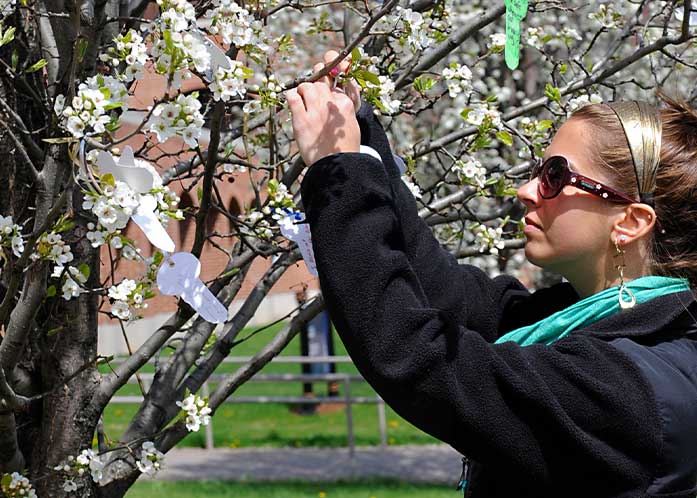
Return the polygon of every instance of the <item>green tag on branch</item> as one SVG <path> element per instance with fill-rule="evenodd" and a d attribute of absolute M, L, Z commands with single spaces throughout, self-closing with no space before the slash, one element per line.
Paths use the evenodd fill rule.
<path fill-rule="evenodd" d="M 505 0 L 506 12 L 506 32 L 505 55 L 505 60 L 508 68 L 512 70 L 517 68 L 519 64 L 520 50 L 520 21 L 526 16 L 528 5 L 528 0 Z"/>
<path fill-rule="evenodd" d="M 521 20 L 525 18 L 527 12 L 528 6 L 528 0 L 505 0 L 506 12 L 512 14 L 516 19 Z"/>

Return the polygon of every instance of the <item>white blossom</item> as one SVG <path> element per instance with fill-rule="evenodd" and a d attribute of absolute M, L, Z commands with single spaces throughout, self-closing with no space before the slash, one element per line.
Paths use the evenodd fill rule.
<path fill-rule="evenodd" d="M 78 487 L 76 483 L 71 479 L 66 479 L 63 484 L 63 490 L 66 492 L 70 492 L 77 491 Z"/>
<path fill-rule="evenodd" d="M 28 478 L 17 472 L 13 472 L 9 474 L 10 480 L 6 488 L 4 484 L 1 486 L 0 493 L 9 498 L 36 498 L 37 496 Z M 4 483 L 7 475 L 7 474 L 4 475 L 0 474 L 0 478 L 1 476 Z"/>
<path fill-rule="evenodd" d="M 453 99 L 463 92 L 465 97 L 468 97 L 472 90 L 472 72 L 467 66 L 456 63 L 452 63 L 449 67 L 444 68 L 441 75 L 446 82 L 448 88 L 449 96 Z"/>
<path fill-rule="evenodd" d="M 140 459 L 136 463 L 137 468 L 143 473 L 151 477 L 155 475 L 161 468 L 164 457 L 163 453 L 156 449 L 154 443 L 151 441 L 144 441 L 141 446 L 141 450 Z"/>
<path fill-rule="evenodd" d="M 106 132 L 106 125 L 110 123 L 113 119 L 107 114 L 109 109 L 116 108 L 127 110 L 126 98 L 128 97 L 128 91 L 121 81 L 117 78 L 110 76 L 99 74 L 87 79 L 78 86 L 77 95 L 73 98 L 70 106 L 66 106 L 62 111 L 66 128 L 74 137 L 80 138 L 87 134 L 100 134 Z M 64 102 L 64 95 L 56 98 L 56 102 Z"/>
<path fill-rule="evenodd" d="M 484 188 L 486 179 L 486 170 L 477 159 L 471 158 L 465 160 L 457 160 L 453 165 L 453 169 L 460 177 L 464 182 L 475 185 L 480 188 Z"/>
<path fill-rule="evenodd" d="M 118 285 L 112 286 L 108 289 L 108 296 L 112 299 L 125 301 L 128 300 L 131 294 L 136 288 L 136 281 L 129 279 L 124 279 Z"/>
<path fill-rule="evenodd" d="M 502 126 L 500 114 L 498 110 L 491 108 L 485 103 L 481 103 L 477 104 L 473 104 L 467 114 L 466 121 L 471 124 L 478 126 L 482 125 L 485 119 L 488 119 L 493 127 L 498 128 Z"/>
<path fill-rule="evenodd" d="M 155 109 L 149 122 L 149 130 L 155 133 L 159 141 L 163 142 L 173 136 L 179 135 L 191 148 L 197 145 L 197 139 L 200 135 L 204 122 L 203 116 L 200 112 L 201 104 L 196 95 L 187 95 L 179 94 L 173 102 L 159 105 Z"/>
<path fill-rule="evenodd" d="M 505 48 L 506 38 L 506 33 L 494 33 L 489 36 L 488 47 L 490 50 L 497 51 L 503 50 Z"/>
<path fill-rule="evenodd" d="M 422 195 L 420 188 L 407 176 L 406 175 L 402 175 L 402 180 L 407 187 L 411 193 L 416 199 L 421 199 Z"/>
<path fill-rule="evenodd" d="M 248 77 L 241 62 L 235 61 L 230 61 L 233 69 L 227 69 L 222 67 L 218 67 L 213 74 L 213 81 L 207 86 L 213 93 L 213 97 L 216 101 L 220 100 L 227 102 L 230 98 L 235 96 L 244 97 L 246 90 L 244 84 L 244 78 Z"/>
<path fill-rule="evenodd" d="M 494 228 L 479 224 L 473 227 L 475 238 L 475 243 L 478 247 L 479 252 L 486 252 L 487 250 L 492 254 L 498 254 L 499 251 L 505 247 L 504 241 L 502 237 L 503 233 L 503 230 L 501 226 Z"/>
<path fill-rule="evenodd" d="M 211 34 L 222 36 L 223 42 L 246 50 L 266 52 L 270 49 L 268 38 L 264 32 L 263 24 L 252 16 L 247 9 L 243 8 L 234 0 L 214 0 L 212 9 L 206 13 L 205 19 L 209 24 L 208 30 Z"/>
<path fill-rule="evenodd" d="M 208 406 L 206 400 L 194 394 L 190 394 L 181 401 L 177 401 L 176 405 L 182 408 L 182 410 L 186 413 L 185 422 L 186 428 L 191 432 L 197 432 L 203 424 L 205 427 L 210 421 L 210 415 L 212 411 Z"/>
<path fill-rule="evenodd" d="M 568 101 L 567 110 L 567 115 L 569 116 L 575 111 L 580 108 L 590 104 L 602 103 L 604 101 L 600 95 L 596 94 L 586 95 L 588 94 L 583 94 L 576 97 L 572 98 Z"/>

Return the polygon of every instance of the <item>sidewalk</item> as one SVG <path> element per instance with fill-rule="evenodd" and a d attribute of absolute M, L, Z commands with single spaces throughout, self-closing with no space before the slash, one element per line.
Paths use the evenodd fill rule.
<path fill-rule="evenodd" d="M 173 449 L 167 454 L 163 470 L 158 473 L 157 480 L 220 480 L 251 481 L 278 481 L 301 480 L 319 482 L 330 482 L 340 480 L 358 480 L 374 478 L 385 478 L 413 482 L 425 482 L 455 485 L 461 470 L 461 456 L 448 445 L 406 445 L 384 447 L 357 447 L 352 460 L 348 448 L 291 448 L 219 449 L 208 451 L 204 449 L 190 448 Z"/>

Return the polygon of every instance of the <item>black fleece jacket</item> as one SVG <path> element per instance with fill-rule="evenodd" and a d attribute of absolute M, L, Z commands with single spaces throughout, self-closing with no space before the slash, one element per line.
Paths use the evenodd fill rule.
<path fill-rule="evenodd" d="M 472 460 L 465 495 L 472 498 L 571 497 L 694 497 L 697 492 L 697 351 L 695 319 L 697 306 L 690 292 L 666 295 L 577 331 L 552 345 L 492 344 L 502 334 L 547 316 L 579 299 L 568 283 L 530 293 L 514 278 L 503 276 L 492 279 L 475 266 L 460 265 L 436 240 L 418 216 L 413 197 L 400 179 L 383 130 L 367 105 L 358 114 L 363 143 L 376 149 L 384 161 L 359 153 L 334 154 L 311 165 L 302 184 L 302 199 L 311 231 L 322 291 L 332 319 L 358 369 L 390 406 L 411 423 L 454 447 Z"/>

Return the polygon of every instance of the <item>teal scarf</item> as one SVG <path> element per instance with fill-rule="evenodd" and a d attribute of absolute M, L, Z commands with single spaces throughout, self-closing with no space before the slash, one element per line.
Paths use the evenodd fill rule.
<path fill-rule="evenodd" d="M 618 299 L 619 285 L 604 290 L 582 300 L 533 324 L 512 331 L 499 338 L 495 343 L 501 343 L 511 341 L 523 346 L 539 343 L 548 345 L 566 336 L 575 330 L 592 324 L 602 319 L 615 314 L 620 310 Z M 626 283 L 626 287 L 630 289 L 636 298 L 637 304 L 643 303 L 660 296 L 681 291 L 689 290 L 689 285 L 686 279 L 655 276 L 644 276 Z"/>

